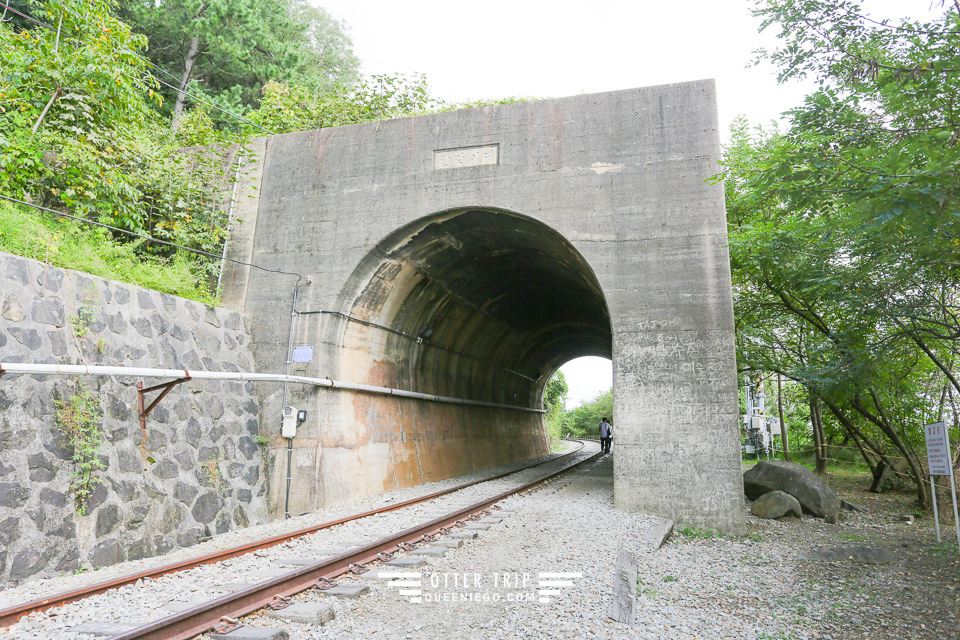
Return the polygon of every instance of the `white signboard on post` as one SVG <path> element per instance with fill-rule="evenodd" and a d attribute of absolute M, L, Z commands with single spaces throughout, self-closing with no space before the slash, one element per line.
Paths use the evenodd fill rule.
<path fill-rule="evenodd" d="M 947 430 L 943 422 L 925 425 L 925 431 L 929 471 L 930 475 L 943 476 L 950 476 L 952 472 L 952 467 Z"/>
<path fill-rule="evenodd" d="M 960 548 L 960 516 L 958 516 L 957 496 L 947 429 L 944 422 L 924 425 L 926 441 L 934 511 L 934 517 L 938 543 L 941 541 L 936 491 L 936 485 L 934 481 L 934 476 L 949 476 L 951 483 L 951 491 L 958 548 Z"/>

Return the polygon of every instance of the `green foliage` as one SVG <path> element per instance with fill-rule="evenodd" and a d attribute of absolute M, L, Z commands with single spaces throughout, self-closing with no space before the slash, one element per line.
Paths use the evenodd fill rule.
<path fill-rule="evenodd" d="M 74 494 L 76 509 L 80 515 L 86 515 L 86 505 L 97 483 L 103 481 L 95 475 L 105 468 L 98 455 L 99 448 L 103 441 L 103 436 L 100 423 L 101 412 L 98 397 L 86 390 L 78 382 L 75 393 L 67 397 L 55 399 L 56 417 L 57 425 L 68 437 L 74 452 L 75 471 L 71 485 Z"/>
<path fill-rule="evenodd" d="M 37 16 L 60 25 L 60 32 L 39 28 L 15 32 L 5 25 L 0 26 L 0 47 L 4 52 L 4 66 L 0 81 L 0 149 L 0 193 L 37 196 L 46 203 L 58 203 L 82 215 L 123 221 L 132 229 L 142 228 L 131 202 L 136 200 L 136 190 L 121 166 L 137 161 L 124 141 L 151 117 L 144 94 L 153 90 L 145 65 L 133 52 L 146 42 L 109 14 L 109 4 L 98 0 L 49 0 L 38 5 Z"/>
<path fill-rule="evenodd" d="M 638 578 L 637 581 L 637 596 L 643 596 L 652 598 L 658 595 L 658 590 L 646 587 L 643 581 Z"/>
<path fill-rule="evenodd" d="M 485 107 L 519 103 L 539 100 L 542 98 L 524 97 L 506 97 L 508 98 L 479 100 L 459 103 L 447 104 L 441 104 L 436 111 L 450 111 L 468 109 L 481 108 Z"/>
<path fill-rule="evenodd" d="M 713 529 L 707 528 L 700 528 L 691 526 L 687 526 L 679 529 L 675 532 L 684 537 L 701 539 L 718 538 L 724 537 L 722 533 Z"/>
<path fill-rule="evenodd" d="M 111 4 L 100 0 L 48 0 L 37 5 L 34 14 L 61 27 L 59 32 L 38 27 L 22 31 L 0 23 L 0 45 L 5 53 L 0 82 L 0 193 L 131 231 L 217 254 L 224 241 L 226 220 L 221 202 L 225 184 L 234 176 L 234 168 L 208 149 L 176 151 L 188 141 L 163 127 L 148 104 L 160 101 L 155 80 L 147 73 L 147 63 L 135 53 L 147 42 L 110 14 Z M 134 244 L 137 253 L 170 257 L 174 252 L 163 244 Z M 203 144 L 231 142 L 220 137 L 200 138 L 201 122 L 189 132 Z M 208 275 L 219 267 L 217 259 L 204 263 Z M 117 238 L 129 243 L 127 235 Z"/>
<path fill-rule="evenodd" d="M 544 418 L 546 432 L 552 444 L 552 449 L 557 449 L 563 436 L 561 420 L 564 410 L 568 387 L 563 372 L 556 370 L 545 386 L 543 400 L 547 412 Z"/>
<path fill-rule="evenodd" d="M 72 269 L 111 279 L 124 281 L 155 290 L 211 304 L 216 302 L 206 286 L 204 267 L 187 254 L 180 253 L 171 258 L 153 257 L 137 253 L 137 245 L 117 242 L 102 230 L 89 228 L 74 221 L 50 217 L 34 210 L 0 201 L 0 251 L 20 255 L 52 264 L 58 267 Z M 70 319 L 74 333 L 81 337 L 86 334 L 86 321 L 80 317 L 82 311 Z"/>
<path fill-rule="evenodd" d="M 273 132 L 280 133 L 376 121 L 409 116 L 426 112 L 441 104 L 430 97 L 425 78 L 418 75 L 410 78 L 400 75 L 375 75 L 357 82 L 352 89 L 338 88 L 330 93 L 320 93 L 299 85 L 269 82 L 263 87 L 260 107 L 247 115 L 249 120 Z M 243 130 L 250 135 L 258 134 L 257 128 L 246 125 Z"/>
<path fill-rule="evenodd" d="M 397 75 L 376 75 L 361 79 L 349 87 L 339 86 L 327 92 L 317 91 L 298 84 L 270 81 L 263 86 L 259 108 L 246 115 L 250 121 L 271 131 L 281 133 L 385 120 L 442 111 L 477 108 L 528 101 L 534 98 L 510 98 L 454 104 L 447 104 L 430 96 L 425 76 L 420 75 L 409 77 Z M 242 130 L 248 135 L 261 135 L 261 130 L 247 124 Z"/>
<path fill-rule="evenodd" d="M 564 408 L 566 399 L 569 389 L 563 371 L 557 370 L 551 377 L 544 390 L 544 402 L 549 411 L 558 412 Z"/>
<path fill-rule="evenodd" d="M 565 412 L 561 419 L 562 433 L 571 433 L 574 437 L 599 438 L 598 427 L 603 417 L 607 417 L 612 423 L 613 407 L 613 398 L 611 390 L 569 411 Z M 614 425 L 614 440 L 616 431 L 616 425 Z"/>
<path fill-rule="evenodd" d="M 260 88 L 270 80 L 294 83 L 325 94 L 338 86 L 350 85 L 356 80 L 359 64 L 343 26 L 331 18 L 323 9 L 312 6 L 304 0 L 192 0 L 174 3 L 157 3 L 147 0 L 121 0 L 118 14 L 149 40 L 148 53 L 166 83 L 161 92 L 165 98 L 164 114 L 178 116 L 195 100 L 179 89 L 185 86 L 191 93 L 227 106 L 232 112 L 241 113 L 258 104 Z M 236 130 L 236 125 L 226 114 L 214 113 L 219 125 Z"/>
<path fill-rule="evenodd" d="M 922 504 L 925 500 L 921 424 L 942 419 L 955 423 L 960 327 L 957 293 L 960 289 L 960 210 L 957 199 L 960 176 L 960 126 L 951 97 L 960 89 L 960 19 L 953 9 L 931 23 L 876 21 L 865 18 L 858 1 L 764 0 L 755 11 L 767 26 L 777 26 L 782 47 L 761 54 L 777 64 L 782 78 L 814 77 L 820 88 L 791 113 L 788 131 L 752 132 L 743 120 L 736 124 L 724 161 L 740 367 L 744 370 L 778 372 L 800 384 L 807 406 L 822 406 L 827 445 L 853 439 L 868 449 L 870 461 L 895 456 L 904 459 Z"/>
<path fill-rule="evenodd" d="M 74 337 L 78 338 L 82 338 L 86 336 L 89 330 L 89 321 L 93 319 L 94 317 L 93 313 L 88 310 L 82 308 L 78 310 L 77 314 L 71 314 L 68 319 L 72 328 Z"/>

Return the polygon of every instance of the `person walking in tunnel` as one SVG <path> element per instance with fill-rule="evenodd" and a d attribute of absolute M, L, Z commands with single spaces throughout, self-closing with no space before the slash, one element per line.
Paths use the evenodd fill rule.
<path fill-rule="evenodd" d="M 599 427 L 601 446 L 601 453 L 610 453 L 612 435 L 612 425 L 608 422 L 606 417 L 603 417 Z"/>

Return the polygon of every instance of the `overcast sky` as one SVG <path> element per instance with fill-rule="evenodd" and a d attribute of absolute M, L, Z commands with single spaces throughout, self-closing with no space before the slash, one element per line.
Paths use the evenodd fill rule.
<path fill-rule="evenodd" d="M 426 74 L 432 95 L 448 102 L 510 97 L 558 97 L 712 78 L 716 80 L 722 139 L 726 139 L 730 122 L 742 113 L 754 124 L 767 124 L 785 110 L 797 105 L 812 86 L 778 85 L 770 64 L 751 65 L 756 49 L 775 44 L 775 33 L 758 34 L 759 21 L 750 15 L 751 0 L 690 0 L 674 3 L 657 0 L 609 0 L 588 3 L 557 0 L 486 0 L 469 2 L 448 0 L 311 0 L 347 25 L 365 74 Z M 564 366 L 575 405 L 611 387 L 610 362 L 592 358 L 577 367 Z M 931 0 L 865 0 L 865 7 L 875 18 L 926 14 L 931 8 Z"/>
<path fill-rule="evenodd" d="M 366 74 L 395 73 L 425 73 L 433 95 L 450 102 L 509 97 L 557 97 L 711 78 L 717 79 L 720 117 L 723 128 L 740 112 L 754 120 L 765 122 L 798 102 L 803 91 L 796 87 L 778 87 L 768 65 L 748 69 L 754 50 L 773 40 L 757 34 L 758 21 L 750 16 L 747 0 L 692 0 L 682 3 L 607 0 L 596 3 L 530 0 L 484 0 L 480 2 L 453 2 L 449 0 L 314 0 L 340 21 L 345 21 Z"/>

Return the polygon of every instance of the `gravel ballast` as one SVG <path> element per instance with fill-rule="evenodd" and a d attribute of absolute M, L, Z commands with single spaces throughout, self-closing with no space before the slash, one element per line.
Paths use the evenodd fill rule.
<path fill-rule="evenodd" d="M 503 500 L 488 529 L 418 568 L 401 570 L 419 573 L 420 595 L 400 594 L 401 588 L 376 575 L 387 566 L 373 565 L 369 574 L 339 577 L 337 584 L 369 586 L 370 592 L 355 599 L 332 598 L 314 589 L 297 595 L 295 601 L 330 604 L 335 616 L 320 626 L 280 620 L 260 614 L 248 615 L 243 622 L 255 627 L 282 627 L 292 640 L 348 638 L 557 638 L 673 640 L 750 639 L 947 639 L 959 637 L 956 605 L 958 578 L 957 552 L 932 541 L 932 526 L 899 524 L 895 517 L 870 507 L 867 513 L 846 514 L 838 526 L 809 517 L 773 521 L 747 516 L 749 535 L 723 538 L 704 531 L 680 529 L 658 550 L 651 550 L 648 537 L 662 522 L 655 517 L 614 510 L 612 492 L 612 456 L 604 456 L 547 483 L 541 489 Z M 500 491 L 519 480 L 485 484 L 425 504 L 352 522 L 258 553 L 129 586 L 21 620 L 1 638 L 87 640 L 69 629 L 83 622 L 145 622 L 170 614 L 162 606 L 181 606 L 227 593 L 216 586 L 262 580 L 266 569 L 296 569 L 279 561 L 363 544 Z M 632 624 L 612 622 L 605 616 L 613 593 L 614 564 L 621 549 L 638 557 L 636 618 Z M 893 560 L 881 566 L 847 560 L 824 562 L 804 559 L 815 550 L 855 545 L 882 547 Z M 339 510 L 359 512 L 385 500 L 407 499 L 409 490 L 309 515 L 319 522 L 333 519 Z M 562 574 L 569 585 L 551 588 L 559 594 L 543 595 L 537 581 L 543 573 Z M 0 593 L 7 601 L 22 602 L 31 584 Z M 251 539 L 275 533 L 260 527 L 246 531 Z M 57 593 L 72 586 L 44 584 L 42 588 Z M 921 573 L 913 569 L 929 559 Z"/>

